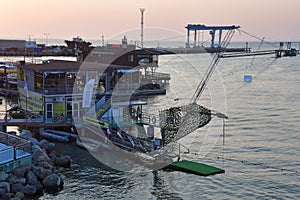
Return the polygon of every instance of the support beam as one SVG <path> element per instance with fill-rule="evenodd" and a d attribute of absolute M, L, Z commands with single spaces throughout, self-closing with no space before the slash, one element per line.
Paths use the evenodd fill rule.
<path fill-rule="evenodd" d="M 215 44 L 214 45 L 215 35 L 215 30 L 211 30 L 210 32 L 211 36 L 211 48 L 214 48 Z"/>
<path fill-rule="evenodd" d="M 221 47 L 222 39 L 222 29 L 220 29 L 219 32 L 219 38 L 218 47 Z"/>
<path fill-rule="evenodd" d="M 194 47 L 196 47 L 197 37 L 197 30 L 194 30 Z"/>
<path fill-rule="evenodd" d="M 190 35 L 190 31 L 191 30 L 187 29 L 187 37 L 186 48 L 189 48 L 190 46 L 189 44 L 190 40 L 189 42 Z"/>

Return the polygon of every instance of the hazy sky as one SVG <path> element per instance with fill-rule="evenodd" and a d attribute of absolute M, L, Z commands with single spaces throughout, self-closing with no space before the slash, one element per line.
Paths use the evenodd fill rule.
<path fill-rule="evenodd" d="M 143 7 L 146 9 L 145 14 L 145 27 L 155 27 L 171 29 L 185 34 L 186 31 L 184 27 L 189 23 L 195 23 L 209 25 L 240 25 L 244 30 L 260 37 L 266 37 L 267 40 L 300 41 L 300 0 L 294 0 L 196 0 L 87 0 L 0 0 L 1 10 L 0 14 L 1 24 L 0 38 L 17 38 L 28 39 L 29 34 L 36 38 L 45 38 L 44 33 L 50 33 L 49 38 L 59 38 L 70 39 L 78 35 L 86 39 L 100 39 L 103 34 L 107 38 L 120 33 L 135 29 L 139 29 L 140 25 L 140 13 L 139 8 Z M 144 39 L 149 39 L 146 31 Z"/>

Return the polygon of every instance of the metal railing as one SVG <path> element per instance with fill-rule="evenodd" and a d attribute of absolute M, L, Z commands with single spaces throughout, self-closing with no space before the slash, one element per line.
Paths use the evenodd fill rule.
<path fill-rule="evenodd" d="M 0 164 L 1 164 L 30 155 L 31 151 L 31 142 L 17 136 L 2 132 L 0 132 Z"/>

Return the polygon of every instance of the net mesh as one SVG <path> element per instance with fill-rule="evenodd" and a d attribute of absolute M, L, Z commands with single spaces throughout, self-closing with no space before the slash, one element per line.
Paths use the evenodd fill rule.
<path fill-rule="evenodd" d="M 159 115 L 162 138 L 164 145 L 174 142 L 194 131 L 199 128 L 204 126 L 211 121 L 211 111 L 208 109 L 195 103 L 192 103 L 187 105 L 176 107 L 172 107 L 168 109 L 160 111 Z"/>

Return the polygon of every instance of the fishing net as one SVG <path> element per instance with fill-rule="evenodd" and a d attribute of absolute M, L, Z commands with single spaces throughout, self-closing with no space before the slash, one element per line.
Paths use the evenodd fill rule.
<path fill-rule="evenodd" d="M 210 122 L 211 118 L 211 111 L 208 109 L 195 103 L 192 103 L 187 105 L 176 107 L 172 107 L 168 109 L 163 110 L 159 112 L 159 122 L 160 124 L 163 143 L 165 145 L 178 140 L 199 128 L 204 126 Z"/>

